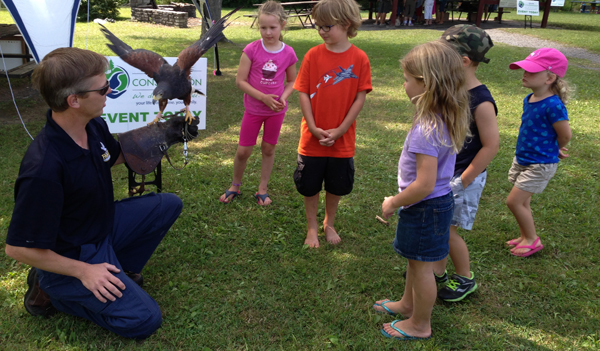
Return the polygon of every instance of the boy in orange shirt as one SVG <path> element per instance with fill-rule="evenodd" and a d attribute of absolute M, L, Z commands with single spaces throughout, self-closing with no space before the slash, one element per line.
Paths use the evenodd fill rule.
<path fill-rule="evenodd" d="M 372 90 L 369 59 L 365 53 L 349 42 L 349 38 L 355 37 L 361 22 L 359 6 L 354 0 L 322 0 L 313 7 L 313 18 L 324 43 L 310 49 L 304 57 L 294 88 L 299 91 L 300 106 L 304 116 L 301 125 L 301 135 L 298 148 L 298 166 L 294 173 L 294 179 L 298 192 L 304 196 L 308 230 L 305 242 L 310 247 L 319 247 L 317 215 L 320 193 L 324 181 L 326 193 L 326 206 L 323 227 L 327 241 L 332 244 L 338 244 L 341 240 L 334 227 L 335 216 L 341 196 L 349 194 L 352 190 L 354 179 L 354 163 L 356 118 L 363 106 L 367 93 Z"/>

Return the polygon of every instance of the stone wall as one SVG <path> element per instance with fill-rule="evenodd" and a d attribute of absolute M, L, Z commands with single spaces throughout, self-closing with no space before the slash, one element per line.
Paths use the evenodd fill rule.
<path fill-rule="evenodd" d="M 188 14 L 188 18 L 196 18 L 196 8 L 193 4 L 179 3 L 171 2 L 171 4 L 169 5 L 158 5 L 159 9 L 175 11 L 180 12 L 187 12 Z"/>
<path fill-rule="evenodd" d="M 131 8 L 131 20 L 134 21 L 145 22 L 177 27 L 182 28 L 187 28 L 188 12 L 180 12 L 168 10 L 159 10 L 144 8 Z"/>
<path fill-rule="evenodd" d="M 158 9 L 173 11 L 184 12 L 188 12 L 188 18 L 196 18 L 196 7 L 192 4 L 171 2 L 170 5 L 158 5 Z M 130 0 L 130 6 L 133 10 L 133 8 L 153 8 L 152 0 Z"/>

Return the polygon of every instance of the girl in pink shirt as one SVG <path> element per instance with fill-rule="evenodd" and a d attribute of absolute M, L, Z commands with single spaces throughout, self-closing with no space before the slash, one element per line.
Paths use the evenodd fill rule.
<path fill-rule="evenodd" d="M 231 185 L 220 198 L 220 201 L 227 204 L 241 194 L 240 190 L 242 177 L 261 127 L 264 123 L 263 139 L 261 145 L 262 154 L 261 179 L 258 189 L 254 196 L 259 205 L 268 205 L 272 202 L 267 192 L 268 184 L 274 161 L 274 153 L 287 107 L 287 99 L 292 92 L 296 76 L 296 69 L 295 64 L 298 60 L 293 49 L 282 42 L 281 32 L 285 26 L 287 16 L 280 3 L 273 1 L 268 1 L 261 5 L 258 11 L 258 23 L 261 39 L 247 45 L 243 51 L 237 73 L 236 84 L 244 93 L 244 103 L 245 111 L 240 130 L 239 144 L 235 155 L 233 177 Z"/>

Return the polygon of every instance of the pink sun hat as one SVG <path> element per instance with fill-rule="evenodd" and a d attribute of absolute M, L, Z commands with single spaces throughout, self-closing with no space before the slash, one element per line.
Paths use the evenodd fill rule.
<path fill-rule="evenodd" d="M 563 78 L 567 70 L 568 64 L 567 58 L 558 50 L 553 48 L 542 48 L 533 52 L 524 60 L 512 63 L 509 66 L 510 69 L 515 70 L 521 68 L 528 72 L 535 73 L 547 70 Z"/>

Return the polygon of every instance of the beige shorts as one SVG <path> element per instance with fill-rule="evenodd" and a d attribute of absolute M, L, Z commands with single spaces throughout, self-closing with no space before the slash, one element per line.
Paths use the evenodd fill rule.
<path fill-rule="evenodd" d="M 542 193 L 550 180 L 554 175 L 557 169 L 558 163 L 546 164 L 533 164 L 526 166 L 519 165 L 515 156 L 508 174 L 508 180 L 518 189 L 532 193 Z"/>

